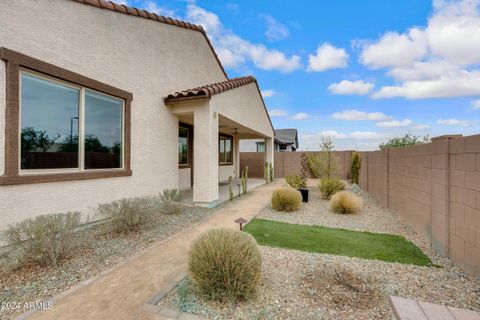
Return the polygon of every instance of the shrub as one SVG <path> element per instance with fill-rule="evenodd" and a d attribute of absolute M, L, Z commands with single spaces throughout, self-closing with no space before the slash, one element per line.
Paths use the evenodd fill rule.
<path fill-rule="evenodd" d="M 148 197 L 138 197 L 136 198 L 127 198 L 111 202 L 112 203 L 103 204 L 99 205 L 98 212 L 104 217 L 111 220 L 111 225 L 114 232 L 125 233 L 138 230 L 151 221 L 155 208 L 153 199 Z"/>
<path fill-rule="evenodd" d="M 306 153 L 302 153 L 301 158 L 301 167 L 300 178 L 302 182 L 302 186 L 305 188 L 307 186 L 308 174 L 309 168 L 308 161 L 308 157 Z"/>
<path fill-rule="evenodd" d="M 181 192 L 177 189 L 165 189 L 159 196 L 162 203 L 161 208 L 162 213 L 170 215 L 177 214 L 179 214 L 181 210 L 181 205 L 178 203 L 182 200 L 183 196 L 182 192 Z"/>
<path fill-rule="evenodd" d="M 306 187 L 306 183 L 303 181 L 301 176 L 295 175 L 291 175 L 293 176 L 286 176 L 285 179 L 286 181 L 292 188 L 297 189 L 305 188 Z"/>
<path fill-rule="evenodd" d="M 15 264 L 18 265 L 26 261 L 33 261 L 42 265 L 53 266 L 57 265 L 59 261 L 68 256 L 79 244 L 81 239 L 76 231 L 80 224 L 80 212 L 68 212 L 64 213 L 42 215 L 24 220 L 11 226 L 3 233 L 3 237 L 7 244 L 11 246 L 12 259 L 16 260 Z"/>
<path fill-rule="evenodd" d="M 331 201 L 331 210 L 337 213 L 344 214 L 348 214 L 355 213 L 361 210 L 363 203 L 362 199 L 351 192 L 347 191 L 341 191 L 332 196 Z"/>
<path fill-rule="evenodd" d="M 351 171 L 351 179 L 352 183 L 358 184 L 359 182 L 359 177 L 361 166 L 361 159 L 358 153 L 354 152 L 352 156 Z"/>
<path fill-rule="evenodd" d="M 320 146 L 321 151 L 319 155 L 310 154 L 308 157 L 308 165 L 310 170 L 312 174 L 315 178 L 326 178 L 324 177 L 332 178 L 338 170 L 338 161 L 337 157 L 333 153 L 334 143 L 330 138 L 326 137 L 322 139 Z"/>
<path fill-rule="evenodd" d="M 298 210 L 301 207 L 302 197 L 300 192 L 292 188 L 282 188 L 274 191 L 271 198 L 272 204 L 272 209 L 279 211 L 284 211 L 289 212 Z"/>
<path fill-rule="evenodd" d="M 260 279 L 261 273 L 262 258 L 256 242 L 251 235 L 240 231 L 236 231 L 228 229 L 212 229 L 201 234 L 193 243 L 190 249 L 188 262 L 190 274 L 193 281 L 197 286 L 200 292 L 209 299 L 233 302 L 250 298 L 255 292 Z"/>
<path fill-rule="evenodd" d="M 344 190 L 345 186 L 343 182 L 340 180 L 336 178 L 324 178 L 320 180 L 319 185 L 318 185 L 322 194 L 323 199 L 329 200 L 332 196 L 333 195 L 338 192 Z"/>

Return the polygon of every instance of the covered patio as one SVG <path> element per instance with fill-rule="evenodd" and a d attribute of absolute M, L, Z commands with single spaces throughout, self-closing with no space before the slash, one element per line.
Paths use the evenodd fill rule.
<path fill-rule="evenodd" d="M 228 198 L 228 181 L 230 176 L 237 182 L 245 168 L 240 168 L 240 154 L 239 141 L 243 139 L 263 139 L 266 145 L 263 162 L 274 163 L 274 131 L 254 77 L 244 77 L 174 93 L 165 98 L 165 103 L 178 118 L 179 126 L 179 167 L 178 174 L 179 178 L 178 187 L 186 192 L 186 201 L 200 206 L 213 207 Z M 250 186 L 258 186 L 263 179 L 250 180 Z"/>

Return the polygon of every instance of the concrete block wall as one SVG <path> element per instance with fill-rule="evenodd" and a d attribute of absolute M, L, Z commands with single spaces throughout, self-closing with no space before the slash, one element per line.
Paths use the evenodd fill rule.
<path fill-rule="evenodd" d="M 359 181 L 360 187 L 367 191 L 383 205 L 399 213 L 420 234 L 431 243 L 433 249 L 442 255 L 451 258 L 466 271 L 480 277 L 480 135 L 466 137 L 452 136 L 444 136 L 432 139 L 432 143 L 403 148 L 393 148 L 388 150 L 368 152 L 359 152 L 362 162 Z"/>
<path fill-rule="evenodd" d="M 290 175 L 299 175 L 301 171 L 301 157 L 303 152 L 275 152 L 274 159 L 274 169 L 276 178 L 281 178 Z M 240 161 L 241 169 L 248 165 L 249 169 L 249 176 L 254 177 L 264 177 L 264 153 L 258 152 L 242 152 L 240 156 Z M 338 169 L 337 176 L 342 179 L 350 179 L 350 170 L 352 151 L 334 151 L 332 157 L 335 157 L 338 165 Z M 306 155 L 313 154 L 317 155 L 321 152 L 308 151 Z M 312 177 L 309 172 L 309 178 L 313 178 Z"/>

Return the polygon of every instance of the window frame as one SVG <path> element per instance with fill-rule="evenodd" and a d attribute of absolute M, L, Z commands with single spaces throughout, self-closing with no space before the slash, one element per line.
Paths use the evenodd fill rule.
<path fill-rule="evenodd" d="M 221 133 L 220 135 L 219 133 L 219 146 L 218 150 L 219 164 L 220 166 L 224 166 L 233 165 L 234 147 L 234 137 L 231 135 Z M 223 137 L 224 141 L 230 140 L 231 142 L 231 157 L 232 161 L 228 162 L 224 161 L 223 162 L 220 156 L 220 145 Z M 224 149 L 225 151 L 226 144 L 225 142 Z M 223 153 L 226 154 L 226 152 Z"/>
<path fill-rule="evenodd" d="M 70 71 L 2 47 L 0 51 L 0 59 L 5 60 L 6 86 L 5 163 L 4 174 L 0 178 L 0 185 L 5 185 L 65 181 L 89 179 L 119 177 L 132 175 L 130 163 L 131 105 L 133 94 Z M 79 162 L 77 168 L 54 169 L 21 169 L 21 77 L 22 73 L 25 73 L 81 90 L 80 94 L 79 109 Z M 97 169 L 84 169 L 84 129 L 85 93 L 88 90 L 123 100 L 122 131 L 122 168 Z"/>
<path fill-rule="evenodd" d="M 179 169 L 188 168 L 192 168 L 193 166 L 193 126 L 185 123 L 179 122 L 179 129 L 182 128 L 187 129 L 187 164 L 180 164 L 178 158 L 177 161 Z"/>

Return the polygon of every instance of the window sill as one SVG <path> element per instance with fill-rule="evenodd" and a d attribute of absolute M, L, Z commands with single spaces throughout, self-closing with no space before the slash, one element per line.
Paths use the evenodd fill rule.
<path fill-rule="evenodd" d="M 54 182 L 69 181 L 80 180 L 93 179 L 108 178 L 128 176 L 132 176 L 132 170 L 117 169 L 119 170 L 112 169 L 114 170 L 101 170 L 65 173 L 59 173 L 37 174 L 30 174 L 14 176 L 0 176 L 0 185 L 9 185 L 26 184 L 41 183 Z"/>
<path fill-rule="evenodd" d="M 219 163 L 220 166 L 229 166 L 233 165 L 233 162 L 230 162 L 226 163 Z"/>

